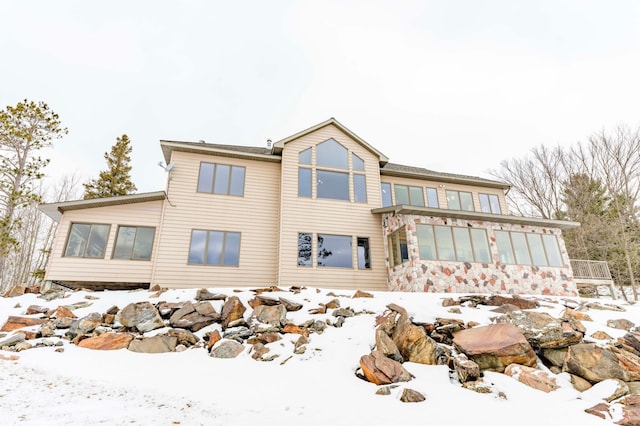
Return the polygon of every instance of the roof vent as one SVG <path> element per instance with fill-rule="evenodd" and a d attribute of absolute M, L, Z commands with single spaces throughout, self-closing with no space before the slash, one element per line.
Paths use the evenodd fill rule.
<path fill-rule="evenodd" d="M 204 144 L 206 143 L 205 140 L 199 140 L 199 143 Z"/>
<path fill-rule="evenodd" d="M 272 145 L 272 141 L 271 139 L 267 139 L 267 148 L 270 149 L 271 149 Z"/>

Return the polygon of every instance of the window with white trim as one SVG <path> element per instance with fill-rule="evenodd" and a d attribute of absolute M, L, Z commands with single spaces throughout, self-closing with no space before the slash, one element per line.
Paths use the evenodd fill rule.
<path fill-rule="evenodd" d="M 65 257 L 103 258 L 104 258 L 108 238 L 110 230 L 110 225 L 106 224 L 98 224 L 72 223 L 70 229 L 64 254 Z"/>
<path fill-rule="evenodd" d="M 195 265 L 239 266 L 240 239 L 241 233 L 236 232 L 205 230 L 192 230 L 188 259 L 188 264 Z"/>

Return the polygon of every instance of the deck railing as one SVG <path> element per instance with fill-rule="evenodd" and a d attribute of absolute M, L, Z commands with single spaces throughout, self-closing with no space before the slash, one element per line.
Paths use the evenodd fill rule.
<path fill-rule="evenodd" d="M 612 298 L 616 299 L 614 284 L 608 265 L 607 261 L 596 261 L 571 259 L 570 261 L 573 272 L 574 280 L 578 286 L 587 286 L 595 288 L 596 296 L 599 296 L 598 290 L 597 286 L 604 285 L 608 286 Z"/>

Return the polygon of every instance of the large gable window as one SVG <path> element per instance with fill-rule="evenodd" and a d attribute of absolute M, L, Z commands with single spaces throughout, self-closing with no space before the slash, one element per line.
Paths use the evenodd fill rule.
<path fill-rule="evenodd" d="M 197 188 L 197 192 L 242 196 L 244 195 L 245 167 L 201 162 Z"/>
<path fill-rule="evenodd" d="M 88 224 L 74 223 L 71 225 L 64 256 L 69 257 L 104 258 L 107 241 L 110 229 L 110 225 L 102 224 Z"/>
<path fill-rule="evenodd" d="M 298 153 L 298 196 L 304 197 L 350 201 L 367 203 L 365 161 L 332 138 L 313 146 Z"/>

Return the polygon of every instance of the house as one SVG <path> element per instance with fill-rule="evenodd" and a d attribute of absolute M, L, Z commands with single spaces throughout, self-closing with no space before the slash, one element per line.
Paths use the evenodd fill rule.
<path fill-rule="evenodd" d="M 251 147 L 161 140 L 160 144 L 165 161 L 172 166 L 165 191 L 98 199 L 45 204 L 40 209 L 59 224 L 46 271 L 45 280 L 73 286 L 121 288 L 154 285 L 170 288 L 228 286 L 306 285 L 330 288 L 381 290 L 578 295 L 561 230 L 580 226 L 574 222 L 510 216 L 505 199 L 508 184 L 476 177 L 445 173 L 391 163 L 385 155 L 333 118 L 265 147 Z"/>

